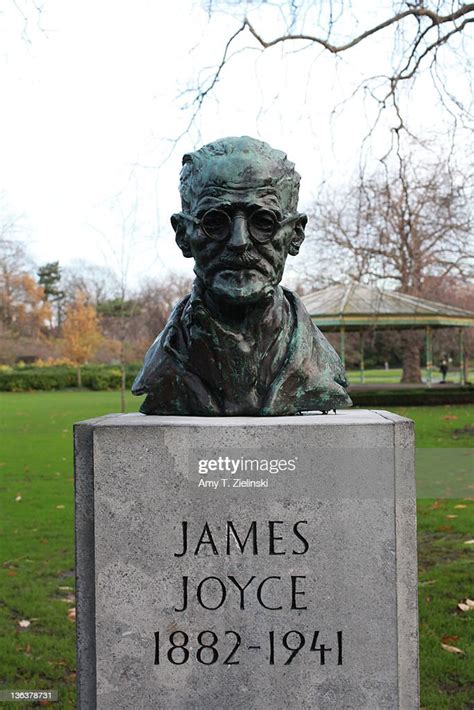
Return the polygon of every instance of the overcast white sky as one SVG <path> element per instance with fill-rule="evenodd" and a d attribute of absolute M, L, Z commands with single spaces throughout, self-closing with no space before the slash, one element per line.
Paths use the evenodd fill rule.
<path fill-rule="evenodd" d="M 219 89 L 206 104 L 195 127 L 174 148 L 171 140 L 181 134 L 189 119 L 181 92 L 196 82 L 199 71 L 219 60 L 225 39 L 237 27 L 235 19 L 222 13 L 209 19 L 199 0 L 160 1 L 154 0 L 45 0 L 39 20 L 30 0 L 4 0 L 0 17 L 0 79 L 2 102 L 0 121 L 0 189 L 11 211 L 24 215 L 25 234 L 38 264 L 58 259 L 62 265 L 80 258 L 118 268 L 121 256 L 129 260 L 132 281 L 144 274 L 157 274 L 168 268 L 175 270 L 191 269 L 175 247 L 168 216 L 179 208 L 177 185 L 183 152 L 226 135 L 254 135 L 287 152 L 302 176 L 301 207 L 309 204 L 323 178 L 341 182 L 357 170 L 361 141 L 373 116 L 370 102 L 351 101 L 336 121 L 330 117 L 335 103 L 350 93 L 356 82 L 388 61 L 386 36 L 337 60 L 318 51 L 299 51 L 282 58 L 281 47 L 264 54 L 255 51 L 241 55 L 225 69 Z M 428 130 L 440 128 L 439 111 L 427 81 L 409 97 L 411 122 Z M 390 134 L 382 129 L 373 139 L 374 154 L 383 154 Z M 266 26 L 269 36 L 278 26 L 278 17 L 267 8 Z M 453 63 L 453 81 L 462 82 L 462 73 Z M 237 46 L 250 46 L 249 38 Z M 382 12 L 389 3 L 379 3 Z"/>

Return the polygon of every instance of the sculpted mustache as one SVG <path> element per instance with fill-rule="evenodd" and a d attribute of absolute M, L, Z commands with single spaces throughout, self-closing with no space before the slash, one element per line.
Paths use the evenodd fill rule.
<path fill-rule="evenodd" d="M 220 257 L 216 265 L 219 266 L 225 265 L 242 266 L 251 267 L 249 266 L 254 266 L 258 267 L 260 263 L 261 259 L 257 256 L 249 252 L 244 252 L 241 254 L 225 254 Z"/>

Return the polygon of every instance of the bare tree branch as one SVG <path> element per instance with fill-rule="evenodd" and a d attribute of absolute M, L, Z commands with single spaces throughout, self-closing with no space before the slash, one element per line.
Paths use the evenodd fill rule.
<path fill-rule="evenodd" d="M 464 37 L 474 21 L 474 3 L 422 0 L 393 2 L 392 10 L 384 19 L 380 9 L 373 5 L 374 23 L 348 37 L 342 36 L 334 38 L 340 29 L 346 34 L 348 28 L 370 15 L 366 10 L 358 16 L 353 13 L 351 2 L 287 2 L 253 2 L 249 0 L 242 9 L 243 15 L 236 29 L 226 42 L 223 53 L 211 77 L 195 90 L 194 109 L 185 132 L 193 125 L 207 97 L 214 91 L 226 65 L 234 56 L 230 50 L 239 37 L 249 35 L 256 44 L 254 48 L 265 52 L 277 46 L 301 45 L 301 51 L 310 52 L 313 46 L 336 57 L 350 52 L 360 45 L 373 43 L 376 38 L 393 37 L 394 51 L 392 64 L 382 73 L 365 77 L 351 93 L 352 98 L 361 91 L 379 106 L 366 139 L 370 139 L 382 116 L 387 114 L 387 107 L 393 112 L 394 122 L 392 129 L 393 139 L 388 154 L 399 142 L 399 134 L 403 131 L 411 140 L 415 137 L 406 120 L 406 106 L 401 103 L 400 89 L 403 84 L 411 87 L 415 79 L 427 68 L 442 104 L 455 125 L 471 125 L 470 107 L 456 97 L 454 91 L 443 80 L 439 71 L 439 54 L 443 47 L 457 48 L 454 37 Z M 265 23 L 265 15 L 259 13 L 269 9 L 274 12 L 279 11 L 287 30 L 273 37 L 266 36 L 260 25 Z M 230 0 L 207 2 L 209 16 L 229 7 L 234 18 L 241 4 Z M 466 67 L 469 61 L 470 51 L 468 47 L 464 51 Z M 306 25 L 318 26 L 318 31 L 306 31 Z M 363 141 L 362 150 L 367 142 Z"/>
<path fill-rule="evenodd" d="M 429 18 L 432 22 L 427 31 L 447 23 L 454 23 L 462 17 L 470 13 L 474 13 L 474 3 L 461 5 L 457 10 L 444 16 L 430 10 L 422 5 L 416 5 L 405 11 L 394 14 L 386 20 L 370 28 L 353 38 L 348 42 L 338 45 L 333 44 L 321 37 L 308 34 L 285 34 L 270 40 L 264 40 L 246 16 L 237 34 L 247 28 L 259 43 L 265 49 L 287 41 L 303 40 L 318 44 L 333 54 L 338 54 L 354 47 L 366 39 L 393 25 L 397 24 L 409 17 L 424 18 Z M 459 27 L 454 29 L 449 35 L 462 30 L 466 24 L 464 23 Z M 446 41 L 442 37 L 441 42 Z M 474 21 L 470 19 L 465 22 Z"/>
<path fill-rule="evenodd" d="M 376 279 L 395 280 L 402 292 L 423 296 L 425 281 L 431 277 L 452 274 L 469 278 L 474 278 L 474 245 L 472 235 L 471 181 L 469 175 L 458 175 L 448 163 L 441 163 L 430 166 L 417 165 L 413 156 L 400 154 L 397 170 L 375 174 L 346 191 L 324 189 L 312 211 L 313 225 L 312 247 L 317 262 L 324 249 L 329 251 L 333 271 L 345 264 L 345 270 L 358 280 Z"/>

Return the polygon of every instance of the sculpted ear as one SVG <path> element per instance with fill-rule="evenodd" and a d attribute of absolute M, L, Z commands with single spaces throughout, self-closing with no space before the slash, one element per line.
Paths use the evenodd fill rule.
<path fill-rule="evenodd" d="M 171 216 L 171 223 L 173 228 L 175 232 L 175 239 L 178 246 L 181 250 L 183 254 L 186 258 L 192 257 L 192 253 L 190 248 L 188 236 L 187 237 L 186 220 L 178 213 L 176 213 Z"/>
<path fill-rule="evenodd" d="M 294 231 L 294 235 L 289 247 L 288 252 L 290 255 L 295 256 L 299 253 L 300 248 L 305 238 L 305 227 L 307 223 L 307 217 L 305 214 L 301 214 L 298 220 L 295 225 Z"/>

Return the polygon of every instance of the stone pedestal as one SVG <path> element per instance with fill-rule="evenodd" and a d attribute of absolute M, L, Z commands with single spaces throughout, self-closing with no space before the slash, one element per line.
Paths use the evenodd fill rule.
<path fill-rule="evenodd" d="M 79 706 L 80 710 L 182 709 L 294 709 L 415 710 L 418 706 L 416 537 L 413 422 L 386 412 L 357 410 L 328 415 L 263 418 L 210 418 L 113 415 L 80 423 L 75 427 L 78 667 Z"/>

